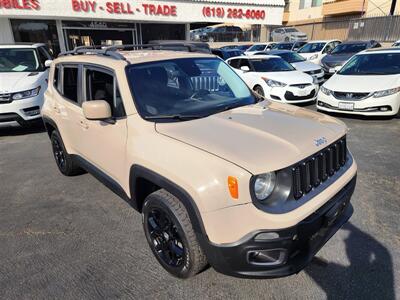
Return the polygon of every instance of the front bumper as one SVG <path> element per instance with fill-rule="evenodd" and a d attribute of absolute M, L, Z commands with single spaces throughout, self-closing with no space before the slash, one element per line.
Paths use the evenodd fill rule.
<path fill-rule="evenodd" d="M 267 86 L 265 87 L 269 90 L 266 90 L 266 96 L 269 100 L 291 104 L 311 102 L 316 100 L 319 88 L 319 84 L 313 84 L 303 89 L 300 89 L 296 87 L 291 86 L 279 87 L 270 88 Z"/>
<path fill-rule="evenodd" d="M 21 123 L 37 119 L 41 117 L 40 111 L 43 104 L 44 98 L 43 91 L 40 94 L 34 97 L 20 100 L 15 100 L 11 102 L 0 102 L 0 122 L 11 122 L 15 121 Z"/>
<path fill-rule="evenodd" d="M 395 115 L 399 112 L 400 104 L 400 93 L 384 97 L 378 98 L 369 97 L 365 99 L 355 101 L 339 100 L 335 98 L 332 95 L 328 96 L 319 91 L 317 99 L 317 109 L 328 112 L 333 112 L 347 114 L 370 116 L 391 116 Z M 353 103 L 355 107 L 351 110 L 346 110 L 339 108 L 339 102 L 349 103 Z"/>
<path fill-rule="evenodd" d="M 296 225 L 287 229 L 270 231 L 258 231 L 251 234 L 249 238 L 233 244 L 223 245 L 217 245 L 208 243 L 206 251 L 209 262 L 217 271 L 232 276 L 248 278 L 271 278 L 287 276 L 299 272 L 309 264 L 315 255 L 322 247 L 349 219 L 353 213 L 353 209 L 350 203 L 350 199 L 354 191 L 356 183 L 356 175 L 352 180 L 345 186 L 330 200 L 323 206 L 314 213 Z M 269 239 L 260 239 L 260 234 L 266 234 Z M 280 234 L 278 238 L 276 234 Z"/>

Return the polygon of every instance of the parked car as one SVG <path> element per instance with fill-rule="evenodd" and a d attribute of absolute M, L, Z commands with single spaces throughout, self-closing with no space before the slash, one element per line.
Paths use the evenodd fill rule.
<path fill-rule="evenodd" d="M 308 42 L 279 42 L 281 43 L 276 43 L 273 47 L 274 50 L 287 50 L 296 51 L 306 44 Z"/>
<path fill-rule="evenodd" d="M 400 51 L 396 49 L 382 49 L 367 50 L 355 55 L 335 74 L 321 87 L 318 97 L 317 108 L 322 111 L 371 116 L 381 115 L 386 116 L 400 115 L 399 111 L 400 103 Z"/>
<path fill-rule="evenodd" d="M 256 43 L 254 44 L 243 53 L 246 55 L 252 55 L 255 53 L 262 51 L 267 51 L 273 49 L 273 48 L 276 43 L 272 42 L 268 42 L 266 43 Z"/>
<path fill-rule="evenodd" d="M 89 171 L 114 192 L 141 213 L 145 237 L 155 257 L 164 268 L 173 275 L 182 278 L 191 277 L 211 264 L 219 272 L 240 277 L 265 278 L 287 276 L 298 272 L 309 264 L 319 250 L 351 216 L 353 211 L 350 199 L 355 187 L 357 166 L 346 145 L 347 128 L 344 123 L 329 116 L 290 105 L 261 100 L 225 62 L 211 54 L 145 50 L 128 51 L 127 47 L 120 46 L 97 50 L 81 48 L 57 58 L 51 66 L 49 87 L 42 110 L 43 118 L 50 139 L 55 161 L 61 173 L 70 176 Z M 217 87 L 202 85 L 198 90 L 190 83 L 197 78 L 204 78 L 203 70 L 207 70 L 205 80 L 211 73 L 219 78 Z M 74 180 L 77 186 L 85 181 Z"/>
<path fill-rule="evenodd" d="M 260 95 L 265 97 L 269 100 L 287 103 L 300 103 L 313 101 L 317 98 L 318 86 L 312 76 L 297 70 L 290 64 L 278 56 L 266 55 L 254 55 L 249 57 L 245 56 L 233 58 L 227 60 L 228 64 L 238 73 L 250 88 Z"/>
<path fill-rule="evenodd" d="M 281 42 L 286 41 L 284 42 L 295 41 L 307 41 L 308 38 L 306 34 L 300 31 L 293 27 L 283 27 L 281 28 L 277 28 L 272 31 L 271 34 L 272 41 L 277 42 Z"/>
<path fill-rule="evenodd" d="M 298 70 L 310 75 L 314 78 L 315 82 L 321 84 L 324 80 L 324 72 L 320 66 L 308 61 L 301 56 L 297 53 L 292 51 L 284 50 L 272 50 L 265 53 L 260 54 L 262 55 L 266 55 L 264 54 L 279 56 Z"/>
<path fill-rule="evenodd" d="M 400 47 L 400 40 L 396 41 L 395 43 L 393 43 L 392 47 Z"/>
<path fill-rule="evenodd" d="M 323 68 L 326 75 L 330 77 L 335 73 L 338 68 L 339 68 L 349 59 L 355 54 L 359 52 L 370 48 L 374 48 L 381 47 L 381 44 L 374 40 L 367 41 L 347 41 L 342 43 L 337 46 L 321 60 L 321 64 Z"/>
<path fill-rule="evenodd" d="M 297 52 L 306 59 L 314 63 L 319 64 L 320 64 L 323 57 L 324 57 L 332 51 L 335 47 L 341 43 L 341 41 L 337 40 L 326 40 L 322 41 L 315 41 L 309 42 L 299 49 Z"/>
<path fill-rule="evenodd" d="M 8 45 L 0 45 L 0 122 L 17 122 L 23 126 L 29 126 L 41 121 L 41 116 L 40 111 L 44 101 L 43 96 L 47 88 L 48 71 L 52 58 L 47 48 L 44 44 L 12 44 Z"/>
<path fill-rule="evenodd" d="M 212 54 L 213 54 L 218 56 L 224 60 L 226 60 L 231 57 L 239 56 L 243 55 L 243 51 L 242 51 L 235 49 L 213 49 L 211 50 Z"/>
<path fill-rule="evenodd" d="M 227 45 L 220 48 L 220 49 L 227 50 L 225 49 L 234 50 L 239 50 L 243 52 L 245 51 L 253 45 L 251 44 L 246 44 L 242 45 Z"/>
<path fill-rule="evenodd" d="M 205 33 L 206 34 L 202 36 L 203 41 L 214 42 L 222 42 L 226 41 L 233 42 L 243 41 L 244 39 L 244 33 L 242 29 L 238 26 L 220 26 L 218 27 L 214 27 L 209 31 Z"/>

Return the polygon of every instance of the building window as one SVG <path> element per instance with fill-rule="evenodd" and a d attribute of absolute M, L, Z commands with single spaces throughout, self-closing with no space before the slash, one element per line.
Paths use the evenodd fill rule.
<path fill-rule="evenodd" d="M 300 0 L 300 2 L 299 9 L 303 9 L 313 7 L 317 7 L 322 5 L 322 0 Z"/>
<path fill-rule="evenodd" d="M 60 48 L 56 25 L 56 21 L 46 20 L 31 20 L 15 19 L 11 21 L 10 19 L 15 42 L 40 43 L 44 43 L 52 53 L 54 55 L 58 55 L 60 52 Z"/>

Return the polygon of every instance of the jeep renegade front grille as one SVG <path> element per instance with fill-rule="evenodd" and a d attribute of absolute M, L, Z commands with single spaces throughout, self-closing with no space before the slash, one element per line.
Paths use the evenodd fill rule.
<path fill-rule="evenodd" d="M 318 187 L 322 183 L 332 176 L 344 166 L 347 160 L 347 155 L 346 136 L 333 143 L 324 149 L 292 167 L 292 186 L 293 198 L 298 199 L 309 192 L 314 188 Z"/>

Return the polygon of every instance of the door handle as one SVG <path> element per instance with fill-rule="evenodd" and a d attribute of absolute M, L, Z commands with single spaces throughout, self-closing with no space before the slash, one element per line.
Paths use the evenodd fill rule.
<path fill-rule="evenodd" d="M 80 122 L 80 126 L 84 128 L 84 129 L 88 129 L 89 127 L 89 126 L 85 121 L 81 120 Z"/>

